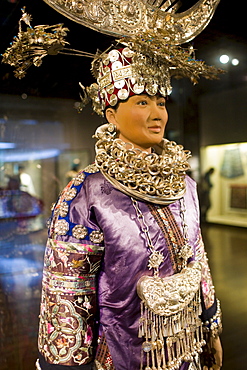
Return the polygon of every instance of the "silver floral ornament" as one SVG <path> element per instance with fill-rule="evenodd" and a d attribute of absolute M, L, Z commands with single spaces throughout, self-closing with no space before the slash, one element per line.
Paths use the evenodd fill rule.
<path fill-rule="evenodd" d="M 148 268 L 151 269 L 158 269 L 161 264 L 164 260 L 164 258 L 163 254 L 157 251 L 153 251 L 149 258 L 148 264 Z"/>
<path fill-rule="evenodd" d="M 77 194 L 77 190 L 76 188 L 72 188 L 68 190 L 65 194 L 64 199 L 68 201 L 72 200 L 76 195 Z"/>
<path fill-rule="evenodd" d="M 62 202 L 60 205 L 59 210 L 59 215 L 62 217 L 66 217 L 67 213 L 68 215 L 69 206 L 66 202 Z"/>
<path fill-rule="evenodd" d="M 90 241 L 92 241 L 92 242 L 97 244 L 101 243 L 104 239 L 103 233 L 99 231 L 95 230 L 93 231 L 92 231 L 89 237 Z"/>
<path fill-rule="evenodd" d="M 55 225 L 55 233 L 59 235 L 66 235 L 69 230 L 69 224 L 66 220 L 62 219 L 63 220 L 58 220 Z"/>
<path fill-rule="evenodd" d="M 79 239 L 83 239 L 87 236 L 88 232 L 87 228 L 82 225 L 76 225 L 72 230 L 72 234 L 75 238 Z"/>
<path fill-rule="evenodd" d="M 81 184 L 84 180 L 85 179 L 85 175 L 82 171 L 82 173 L 80 173 L 74 178 L 73 182 L 75 186 L 77 186 Z"/>

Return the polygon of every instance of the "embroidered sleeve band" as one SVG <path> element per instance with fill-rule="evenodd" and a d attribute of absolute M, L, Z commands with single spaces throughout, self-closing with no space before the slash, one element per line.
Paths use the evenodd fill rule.
<path fill-rule="evenodd" d="M 96 275 L 99 268 L 103 251 L 103 247 L 76 243 L 68 243 L 49 239 L 46 250 L 44 261 L 44 275 L 42 289 L 41 309 L 39 335 L 39 351 L 45 358 L 48 363 L 69 366 L 81 365 L 86 364 L 92 361 L 93 345 L 94 317 L 96 310 Z"/>

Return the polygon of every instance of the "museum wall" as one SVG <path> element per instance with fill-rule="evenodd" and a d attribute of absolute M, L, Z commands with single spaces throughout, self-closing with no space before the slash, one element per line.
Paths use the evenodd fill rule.
<path fill-rule="evenodd" d="M 247 116 L 247 86 L 242 86 L 238 88 L 223 90 L 216 93 L 204 94 L 199 99 L 200 138 L 200 142 L 201 146 L 213 145 L 247 141 L 247 122 L 246 124 Z"/>
<path fill-rule="evenodd" d="M 238 88 L 230 90 L 224 90 L 215 94 L 210 94 L 201 96 L 199 105 L 200 125 L 200 135 L 201 151 L 200 156 L 202 177 L 210 168 L 214 168 L 214 172 L 211 176 L 212 187 L 210 191 L 210 206 L 207 217 L 207 221 L 216 223 L 246 227 L 247 225 L 247 126 L 246 122 L 247 112 L 247 87 L 243 86 Z"/>

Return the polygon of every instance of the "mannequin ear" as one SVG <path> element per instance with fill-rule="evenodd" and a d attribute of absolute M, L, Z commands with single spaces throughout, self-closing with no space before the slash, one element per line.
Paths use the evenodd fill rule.
<path fill-rule="evenodd" d="M 116 113 L 116 111 L 112 108 L 107 108 L 105 114 L 106 118 L 109 123 L 112 123 L 116 125 L 117 127 L 116 117 L 115 119 Z"/>

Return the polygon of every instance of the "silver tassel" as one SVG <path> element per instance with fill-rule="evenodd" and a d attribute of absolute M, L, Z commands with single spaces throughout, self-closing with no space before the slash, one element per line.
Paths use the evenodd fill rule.
<path fill-rule="evenodd" d="M 200 353 L 204 342 L 202 332 L 202 321 L 197 317 L 201 314 L 200 296 L 200 292 L 198 291 L 194 298 L 186 308 L 176 314 L 168 317 L 156 315 L 141 302 L 141 317 L 139 325 L 139 337 L 144 337 L 145 340 L 142 346 L 142 353 L 140 370 L 178 370 L 183 361 L 188 362 L 193 361 L 193 357 Z"/>

